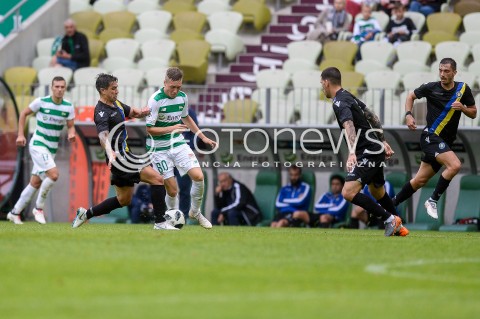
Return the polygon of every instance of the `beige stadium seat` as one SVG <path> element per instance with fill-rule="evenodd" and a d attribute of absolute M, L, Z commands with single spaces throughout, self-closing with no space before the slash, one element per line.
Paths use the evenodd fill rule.
<path fill-rule="evenodd" d="M 390 18 L 385 12 L 381 11 L 373 11 L 371 16 L 377 20 L 382 31 L 384 31 L 389 22 Z"/>
<path fill-rule="evenodd" d="M 181 12 L 176 14 L 173 18 L 173 25 L 175 30 L 184 29 L 188 29 L 200 33 L 202 33 L 207 21 L 207 17 L 203 14 L 198 12 Z"/>
<path fill-rule="evenodd" d="M 406 41 L 408 42 L 403 42 L 398 45 L 396 49 L 397 54 L 399 61 L 406 60 L 415 60 L 421 63 L 426 65 L 432 51 L 432 46 L 429 42 L 421 41 Z"/>
<path fill-rule="evenodd" d="M 222 108 L 224 113 L 225 117 L 221 122 L 228 123 L 252 123 L 256 122 L 256 117 L 258 110 L 258 105 L 255 101 L 248 99 L 237 99 L 235 100 L 231 100 L 225 103 Z"/>
<path fill-rule="evenodd" d="M 128 39 L 122 38 L 124 39 L 116 39 L 108 41 L 105 47 L 107 53 L 107 57 L 120 57 L 128 59 L 133 62 L 139 51 L 140 45 L 138 41 L 132 39 Z"/>
<path fill-rule="evenodd" d="M 45 56 L 51 57 L 52 55 L 52 46 L 55 40 L 55 38 L 45 38 L 40 40 L 39 40 L 36 45 L 37 55 L 38 57 Z"/>
<path fill-rule="evenodd" d="M 106 44 L 108 42 L 111 40 L 117 39 L 132 38 L 132 36 L 130 32 L 120 30 L 116 29 L 105 29 L 99 33 L 99 40 Z"/>
<path fill-rule="evenodd" d="M 139 87 L 143 84 L 144 73 L 142 70 L 129 68 L 124 68 L 122 69 L 118 69 L 113 72 L 113 75 L 117 77 L 118 79 L 119 88 L 122 87 L 130 89 L 134 92 L 138 91 Z"/>
<path fill-rule="evenodd" d="M 257 89 L 255 89 L 250 98 L 260 104 L 260 110 L 263 115 L 262 121 L 264 121 L 266 113 L 268 97 L 268 92 L 270 92 L 270 105 L 271 107 L 281 101 L 286 99 L 285 91 L 290 81 L 290 73 L 286 71 L 278 69 L 265 69 L 267 70 L 262 70 L 257 73 L 256 78 Z"/>
<path fill-rule="evenodd" d="M 182 12 L 187 12 L 196 11 L 197 9 L 193 2 L 188 2 L 176 0 L 169 0 L 163 4 L 163 8 L 162 9 L 169 12 L 173 15 L 175 15 Z"/>
<path fill-rule="evenodd" d="M 404 88 L 408 90 L 412 90 L 417 88 L 421 85 L 425 83 L 432 82 L 438 80 L 438 75 L 434 74 L 430 72 L 412 72 L 405 75 L 404 75 L 402 80 Z"/>
<path fill-rule="evenodd" d="M 118 69 L 127 68 L 135 68 L 136 64 L 131 60 L 121 57 L 109 57 L 105 59 L 101 62 L 101 67 L 105 69 L 109 72 L 112 72 Z"/>
<path fill-rule="evenodd" d="M 303 124 L 312 124 L 313 121 L 318 121 L 318 123 L 328 123 L 331 116 L 331 112 L 323 112 L 327 110 L 315 110 L 318 106 L 320 95 L 322 88 L 319 80 L 322 72 L 318 70 L 306 70 L 293 73 L 292 78 L 292 82 L 294 89 L 287 94 L 287 108 L 284 113 L 289 116 L 292 116 L 292 112 L 296 112 L 299 116 L 298 121 Z M 286 118 L 283 123 L 289 123 L 289 118 Z M 315 115 L 311 119 L 309 115 Z"/>
<path fill-rule="evenodd" d="M 445 41 L 447 42 L 442 42 L 436 45 L 435 49 L 435 53 L 437 61 L 435 61 L 432 65 L 438 64 L 441 59 L 447 57 L 453 58 L 457 63 L 457 69 L 465 69 L 465 63 L 470 53 L 470 46 L 466 43 L 455 41 Z"/>
<path fill-rule="evenodd" d="M 198 12 L 202 13 L 208 16 L 214 13 L 219 12 L 223 12 L 231 10 L 231 8 L 228 2 L 227 1 L 219 0 L 204 0 L 197 4 L 197 6 Z"/>
<path fill-rule="evenodd" d="M 355 72 L 362 73 L 360 74 L 366 75 L 372 72 L 389 70 L 389 68 L 385 65 L 375 60 L 361 60 L 356 63 L 354 68 Z"/>
<path fill-rule="evenodd" d="M 378 115 L 383 124 L 388 125 L 401 125 L 403 120 L 404 110 L 400 102 L 400 97 L 396 95 L 396 90 L 398 89 L 401 82 L 401 76 L 399 73 L 392 71 L 378 71 L 369 73 L 365 76 L 365 80 L 368 90 L 364 95 L 364 100 L 366 105 L 373 108 L 374 112 Z M 383 104 L 383 110 L 382 107 L 382 102 Z"/>
<path fill-rule="evenodd" d="M 289 43 L 287 47 L 289 59 L 302 59 L 310 62 L 316 64 L 322 50 L 322 44 L 317 41 L 311 41 L 305 40 L 307 41 L 297 41 Z"/>
<path fill-rule="evenodd" d="M 70 15 L 77 12 L 91 11 L 93 8 L 89 3 L 88 1 L 82 0 L 69 0 L 69 13 Z"/>
<path fill-rule="evenodd" d="M 152 41 L 160 39 L 165 38 L 168 36 L 161 31 L 153 28 L 144 28 L 136 31 L 134 35 L 134 39 L 141 44 L 145 42 Z"/>
<path fill-rule="evenodd" d="M 75 22 L 78 30 L 87 30 L 95 34 L 99 28 L 102 22 L 103 17 L 100 13 L 92 11 L 83 11 L 81 12 L 77 12 L 72 14 L 71 17 Z"/>
<path fill-rule="evenodd" d="M 32 62 L 32 66 L 35 70 L 39 71 L 44 68 L 46 68 L 50 66 L 50 62 L 52 61 L 52 57 L 48 56 L 38 56 L 40 57 L 36 57 Z"/>
<path fill-rule="evenodd" d="M 236 34 L 228 30 L 217 29 L 208 31 L 205 35 L 205 40 L 210 43 L 211 47 L 211 53 L 217 53 L 224 54 L 227 60 L 231 61 L 235 59 L 238 54 L 244 51 L 244 44 L 242 38 Z"/>
<path fill-rule="evenodd" d="M 290 73 L 290 74 L 294 74 L 296 72 L 301 71 L 314 70 L 318 70 L 318 66 L 306 60 L 300 59 L 287 59 L 283 64 L 282 69 Z"/>
<path fill-rule="evenodd" d="M 457 71 L 457 73 L 455 76 L 455 81 L 459 82 L 463 82 L 467 83 L 470 87 L 471 88 L 473 88 L 476 82 L 477 77 L 475 74 L 464 71 Z"/>
<path fill-rule="evenodd" d="M 471 47 L 471 51 L 474 61 L 480 61 L 480 44 L 476 44 Z"/>
<path fill-rule="evenodd" d="M 463 24 L 466 32 L 479 31 L 480 29 L 480 12 L 476 12 L 474 13 L 470 13 L 464 16 L 463 19 Z"/>
<path fill-rule="evenodd" d="M 129 3 L 128 2 L 127 9 L 128 11 L 133 13 L 136 15 L 142 14 L 142 13 L 146 12 L 160 9 L 160 7 L 158 3 L 158 1 L 144 0 L 134 0 Z"/>
<path fill-rule="evenodd" d="M 360 48 L 362 60 L 370 60 L 375 61 L 381 64 L 386 66 L 394 60 L 396 53 L 395 49 L 391 43 L 387 42 L 373 41 L 365 42 Z"/>
<path fill-rule="evenodd" d="M 6 82 L 10 87 L 15 95 L 24 95 L 29 96 L 31 92 L 32 85 L 37 77 L 37 72 L 34 68 L 28 67 L 23 67 L 11 67 L 5 70 L 4 74 L 4 78 Z"/>
<path fill-rule="evenodd" d="M 136 22 L 136 17 L 133 13 L 126 11 L 119 12 L 110 12 L 103 15 L 103 22 L 105 30 L 111 29 L 115 29 L 120 30 L 126 32 L 131 32 Z"/>
<path fill-rule="evenodd" d="M 237 12 L 230 11 L 228 12 L 217 12 L 209 15 L 207 19 L 211 30 L 220 29 L 225 29 L 229 30 L 234 33 L 237 33 L 242 24 L 243 18 L 242 14 Z"/>
<path fill-rule="evenodd" d="M 165 78 L 166 72 L 168 68 L 166 67 L 162 67 L 158 68 L 153 68 L 149 70 L 145 73 L 145 78 L 148 86 L 151 87 L 163 87 Z"/>
<path fill-rule="evenodd" d="M 410 11 L 406 11 L 404 15 L 405 17 L 409 17 L 413 22 L 415 26 L 417 32 L 421 32 L 425 24 L 426 19 L 424 15 L 422 13 Z"/>
<path fill-rule="evenodd" d="M 71 98 L 74 105 L 94 105 L 98 99 L 98 93 L 96 90 L 95 85 L 96 77 L 101 73 L 107 73 L 108 71 L 104 69 L 95 67 L 87 67 L 78 69 L 74 72 L 73 77 L 75 85 L 70 91 Z"/>
<path fill-rule="evenodd" d="M 474 61 L 476 62 L 472 62 L 468 67 L 468 72 L 475 75 L 477 78 L 477 84 L 480 79 L 480 61 Z"/>
<path fill-rule="evenodd" d="M 124 11 L 126 10 L 126 7 L 121 2 L 113 0 L 97 0 L 93 5 L 93 10 L 101 14 L 106 14 L 111 12 Z"/>
<path fill-rule="evenodd" d="M 460 35 L 459 41 L 463 43 L 465 43 L 471 46 L 475 45 L 480 43 L 480 29 L 477 31 L 471 31 L 465 32 Z"/>
<path fill-rule="evenodd" d="M 38 80 L 39 86 L 34 90 L 34 95 L 38 97 L 43 96 L 50 94 L 50 89 L 52 79 L 56 76 L 62 76 L 66 80 L 67 88 L 72 78 L 73 72 L 71 69 L 64 67 L 49 67 L 43 69 L 38 72 Z"/>
<path fill-rule="evenodd" d="M 321 71 L 317 70 L 304 70 L 293 73 L 291 77 L 292 79 L 292 83 L 294 88 L 312 88 L 321 89 L 320 79 L 321 75 Z"/>
<path fill-rule="evenodd" d="M 265 4 L 260 1 L 254 0 L 239 0 L 233 5 L 232 10 L 241 13 L 243 16 L 243 22 L 248 23 L 252 23 L 255 29 L 258 31 L 262 30 L 271 20 L 271 13 L 269 8 Z"/>
<path fill-rule="evenodd" d="M 155 10 L 157 11 L 151 11 L 145 12 L 137 16 L 138 21 L 140 29 L 147 28 L 154 28 L 160 31 L 166 35 L 169 27 L 172 20 L 172 14 L 167 11 Z"/>
<path fill-rule="evenodd" d="M 184 82 L 191 82 L 199 84 L 206 81 L 208 66 L 208 59 L 210 52 L 210 45 L 208 42 L 201 40 L 189 40 L 178 43 L 177 47 L 178 61 L 178 67 L 184 71 Z"/>
<path fill-rule="evenodd" d="M 144 58 L 140 60 L 139 60 L 137 64 L 137 68 L 142 71 L 145 72 L 153 68 L 168 67 L 170 62 L 160 58 Z"/>
<path fill-rule="evenodd" d="M 393 67 L 393 71 L 400 73 L 403 76 L 409 73 L 414 72 L 427 72 L 429 71 L 429 67 L 422 63 L 415 60 L 400 60 L 395 63 Z"/>
<path fill-rule="evenodd" d="M 97 76 L 102 73 L 106 73 L 108 71 L 104 69 L 96 67 L 84 67 L 86 68 L 81 68 L 76 70 L 73 74 L 73 78 L 75 85 L 94 85 Z"/>
<path fill-rule="evenodd" d="M 161 40 L 149 41 L 141 44 L 141 48 L 142 56 L 145 58 L 160 58 L 168 62 L 169 62 L 172 56 L 175 51 L 176 45 L 174 41 L 167 39 L 159 39 Z"/>

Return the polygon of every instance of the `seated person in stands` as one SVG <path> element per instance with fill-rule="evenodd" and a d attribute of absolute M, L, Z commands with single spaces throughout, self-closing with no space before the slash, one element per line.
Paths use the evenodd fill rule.
<path fill-rule="evenodd" d="M 365 42 L 369 41 L 373 41 L 376 34 L 382 31 L 377 20 L 371 16 L 372 10 L 370 6 L 363 4 L 362 7 L 362 16 L 356 19 L 354 26 L 353 35 L 351 41 L 354 42 L 360 46 Z"/>
<path fill-rule="evenodd" d="M 79 68 L 90 66 L 90 58 L 89 47 L 87 38 L 84 34 L 77 31 L 75 23 L 72 19 L 67 19 L 64 24 L 65 34 L 62 40 L 61 48 L 54 55 L 51 62 L 51 66 L 62 66 L 70 68 L 74 71 Z"/>
<path fill-rule="evenodd" d="M 338 34 L 342 31 L 348 31 L 350 25 L 348 19 L 348 15 L 345 9 L 345 0 L 334 0 L 334 7 L 324 10 L 320 13 L 318 18 L 314 25 L 315 27 L 307 36 L 307 40 L 319 41 L 323 43 L 330 40 L 337 40 Z"/>
<path fill-rule="evenodd" d="M 440 12 L 441 6 L 441 5 L 447 1 L 444 0 L 412 0 L 409 7 L 409 11 L 422 13 L 425 17 L 433 13 Z"/>
<path fill-rule="evenodd" d="M 289 183 L 281 188 L 277 197 L 276 203 L 277 213 L 271 226 L 275 228 L 292 226 L 297 227 L 310 224 L 310 216 L 308 211 L 310 204 L 312 193 L 310 186 L 301 180 L 302 172 L 301 167 L 293 166 L 288 168 L 289 179 Z"/>
<path fill-rule="evenodd" d="M 319 227 L 324 228 L 329 228 L 336 222 L 344 221 L 347 213 L 349 203 L 344 199 L 342 195 L 342 191 L 345 181 L 343 177 L 339 175 L 333 175 L 330 179 L 330 191 L 323 194 L 318 201 L 315 206 L 315 224 L 318 223 Z"/>
<path fill-rule="evenodd" d="M 211 219 L 213 225 L 219 225 L 221 224 L 233 226 L 253 226 L 261 221 L 261 213 L 253 195 L 249 189 L 243 184 L 233 179 L 231 175 L 225 172 L 223 172 L 218 175 L 218 185 L 215 189 L 214 202 L 215 208 L 212 212 Z"/>
<path fill-rule="evenodd" d="M 397 4 L 392 10 L 392 15 L 390 20 L 386 28 L 387 37 L 388 41 L 396 46 L 400 43 L 405 41 L 409 41 L 412 33 L 416 31 L 415 26 L 413 22 L 410 18 L 404 16 L 405 12 L 405 7 L 401 4 Z"/>
<path fill-rule="evenodd" d="M 381 0 L 378 2 L 380 2 L 378 6 L 377 5 L 377 10 L 380 10 L 384 12 L 389 16 L 393 15 L 392 14 L 392 11 L 395 6 L 400 4 L 404 6 L 405 8 L 408 7 L 410 0 Z"/>
<path fill-rule="evenodd" d="M 353 206 L 351 216 L 350 224 L 349 228 L 357 229 L 360 228 L 359 221 L 363 222 L 367 227 L 371 227 L 378 226 L 379 230 L 384 228 L 384 223 L 380 220 L 376 218 L 361 207 L 359 206 Z M 392 198 L 395 196 L 395 192 L 389 181 L 385 181 L 384 188 L 385 186 L 385 192 Z M 369 196 L 376 201 L 373 197 L 369 191 L 368 185 L 365 185 L 362 191 L 365 194 Z"/>

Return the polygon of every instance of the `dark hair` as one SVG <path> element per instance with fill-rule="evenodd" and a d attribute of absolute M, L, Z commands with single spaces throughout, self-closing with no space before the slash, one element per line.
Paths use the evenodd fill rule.
<path fill-rule="evenodd" d="M 440 64 L 450 64 L 453 70 L 455 71 L 457 69 L 457 65 L 455 60 L 451 58 L 443 58 L 440 62 Z"/>
<path fill-rule="evenodd" d="M 172 81 L 178 81 L 183 79 L 183 72 L 180 68 L 176 67 L 171 67 L 167 69 L 166 75 L 166 79 L 168 79 Z"/>
<path fill-rule="evenodd" d="M 114 75 L 102 73 L 97 75 L 96 81 L 95 85 L 98 92 L 100 93 L 100 90 L 103 89 L 108 89 L 108 88 L 112 82 L 118 82 L 118 80 Z"/>
<path fill-rule="evenodd" d="M 339 70 L 335 67 L 328 67 L 321 73 L 321 77 L 323 80 L 327 80 L 332 83 L 330 84 L 337 85 L 341 85 L 341 74 Z"/>
<path fill-rule="evenodd" d="M 336 174 L 334 175 L 332 175 L 330 179 L 330 184 L 334 179 L 335 181 L 335 179 L 340 181 L 343 186 L 345 182 L 345 181 L 344 177 L 340 175 Z"/>
<path fill-rule="evenodd" d="M 61 76 L 55 76 L 52 80 L 51 84 L 53 87 L 53 83 L 59 81 L 64 81 L 66 84 L 66 80 Z"/>
<path fill-rule="evenodd" d="M 392 10 L 396 10 L 400 9 L 404 10 L 406 9 L 404 5 L 400 2 L 396 2 L 395 0 Z"/>
<path fill-rule="evenodd" d="M 302 171 L 302 168 L 300 166 L 294 165 L 292 166 L 291 166 L 287 169 L 291 170 L 295 170 L 299 172 L 301 175 Z"/>

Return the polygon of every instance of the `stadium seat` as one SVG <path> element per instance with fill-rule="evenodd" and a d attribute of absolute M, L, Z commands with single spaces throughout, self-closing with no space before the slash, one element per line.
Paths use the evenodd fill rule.
<path fill-rule="evenodd" d="M 392 172 L 387 174 L 386 174 L 385 178 L 391 185 L 396 193 L 397 193 L 401 190 L 404 185 L 408 180 L 407 174 L 404 172 Z M 407 201 L 406 201 L 402 203 L 397 207 L 397 212 L 399 216 L 406 220 L 406 215 Z"/>
<path fill-rule="evenodd" d="M 132 34 L 129 32 L 123 31 L 116 29 L 104 29 L 99 35 L 99 40 L 100 40 L 105 44 L 110 41 L 116 39 L 122 39 L 133 38 Z"/>
<path fill-rule="evenodd" d="M 172 14 L 167 11 L 155 10 L 157 11 L 151 11 L 145 12 L 137 16 L 137 18 L 140 29 L 147 28 L 154 28 L 160 31 L 166 35 L 172 19 Z"/>
<path fill-rule="evenodd" d="M 270 9 L 264 4 L 258 1 L 254 0 L 239 0 L 233 5 L 232 10 L 241 13 L 243 16 L 243 23 L 252 23 L 255 29 L 258 31 L 262 30 L 271 20 L 271 16 Z"/>
<path fill-rule="evenodd" d="M 101 67 L 111 73 L 118 69 L 127 68 L 134 68 L 136 67 L 135 63 L 131 60 L 121 57 L 111 57 L 104 59 L 101 64 Z"/>
<path fill-rule="evenodd" d="M 99 224 L 118 223 L 126 223 L 129 219 L 129 215 L 128 208 L 129 207 L 125 206 L 114 210 L 110 213 L 109 214 L 96 217 L 89 219 L 89 223 Z M 115 186 L 112 185 L 109 187 L 108 198 L 117 196 L 116 195 Z"/>
<path fill-rule="evenodd" d="M 429 31 L 423 35 L 423 41 L 425 41 L 429 43 L 433 46 L 435 46 L 439 43 L 446 41 L 457 41 L 458 39 L 456 35 L 455 34 L 451 34 L 443 31 Z"/>
<path fill-rule="evenodd" d="M 343 74 L 343 72 L 354 71 L 354 67 L 352 64 L 339 59 L 325 59 L 320 63 L 319 70 L 323 70 L 329 67 L 334 67 L 338 68 Z"/>
<path fill-rule="evenodd" d="M 137 68 L 142 71 L 145 72 L 153 68 L 168 67 L 170 62 L 160 58 L 156 58 L 152 57 L 153 58 L 144 58 L 138 61 L 137 64 Z"/>
<path fill-rule="evenodd" d="M 32 62 L 32 67 L 36 70 L 38 71 L 44 68 L 49 67 L 52 59 L 52 57 L 48 56 L 41 56 L 34 58 L 34 60 Z"/>
<path fill-rule="evenodd" d="M 437 204 L 438 214 L 438 220 L 431 218 L 427 213 L 424 204 L 426 200 L 430 197 L 434 190 L 438 181 L 439 175 L 438 173 L 427 182 L 427 184 L 420 189 L 420 196 L 415 213 L 414 223 L 405 224 L 409 230 L 438 230 L 440 226 L 444 224 L 444 214 L 445 202 L 446 194 L 443 194 Z"/>
<path fill-rule="evenodd" d="M 178 12 L 173 18 L 173 25 L 175 30 L 184 29 L 188 29 L 194 31 L 198 33 L 202 33 L 207 21 L 207 17 L 203 14 L 198 12 Z"/>
<path fill-rule="evenodd" d="M 217 29 L 208 31 L 205 35 L 205 39 L 211 46 L 211 52 L 214 53 L 224 54 L 227 60 L 231 61 L 235 59 L 238 54 L 244 51 L 244 44 L 242 38 L 236 34 L 228 30 Z M 221 63 L 219 59 L 219 64 L 221 67 Z"/>
<path fill-rule="evenodd" d="M 319 57 L 322 50 L 322 44 L 317 41 L 295 41 L 288 44 L 287 47 L 289 60 L 292 59 L 302 59 L 311 63 L 309 64 L 315 65 Z"/>
<path fill-rule="evenodd" d="M 101 14 L 106 14 L 111 12 L 124 11 L 126 10 L 126 7 L 121 2 L 113 0 L 97 0 L 93 5 L 93 10 Z"/>
<path fill-rule="evenodd" d="M 393 66 L 393 71 L 397 72 L 403 76 L 410 73 L 415 72 L 427 72 L 429 71 L 429 67 L 422 63 L 418 61 L 414 60 L 398 60 Z"/>
<path fill-rule="evenodd" d="M 381 11 L 372 11 L 372 17 L 376 19 L 377 20 L 382 31 L 384 31 L 390 20 L 390 18 L 385 12 Z"/>
<path fill-rule="evenodd" d="M 361 60 L 356 63 L 354 68 L 355 72 L 360 73 L 364 75 L 366 75 L 372 72 L 383 71 L 385 71 L 390 69 L 385 65 L 380 62 L 375 61 L 377 60 L 366 59 L 365 60 Z"/>
<path fill-rule="evenodd" d="M 89 30 L 79 29 L 77 29 L 77 31 L 84 34 L 87 38 L 88 39 L 98 39 L 98 35 Z"/>
<path fill-rule="evenodd" d="M 142 85 L 143 81 L 144 73 L 142 70 L 129 68 L 124 68 L 122 69 L 118 69 L 113 72 L 113 75 L 117 77 L 118 81 L 119 91 L 125 91 L 138 92 L 139 87 Z"/>
<path fill-rule="evenodd" d="M 436 61 L 432 63 L 437 68 L 439 63 L 442 58 L 447 57 L 453 58 L 457 64 L 457 69 L 465 69 L 465 63 L 467 59 L 470 54 L 470 46 L 466 43 L 455 41 L 443 41 L 445 42 L 438 43 L 435 48 Z"/>
<path fill-rule="evenodd" d="M 463 25 L 466 32 L 479 31 L 480 29 L 480 12 L 476 12 L 474 13 L 470 13 L 464 16 L 463 19 Z"/>
<path fill-rule="evenodd" d="M 399 61 L 408 60 L 414 60 L 426 65 L 427 62 L 431 54 L 432 50 L 432 46 L 429 42 L 423 41 L 406 41 L 408 42 L 403 42 L 398 45 L 396 49 L 397 54 Z"/>
<path fill-rule="evenodd" d="M 45 38 L 40 40 L 39 40 L 36 45 L 37 55 L 39 57 L 43 56 L 47 56 L 51 58 L 54 52 L 52 52 L 52 46 L 55 40 L 55 38 Z"/>
<path fill-rule="evenodd" d="M 170 39 L 175 42 L 177 46 L 181 43 L 185 41 L 200 40 L 204 41 L 204 36 L 201 34 L 197 32 L 187 29 L 180 29 L 173 31 L 170 35 Z"/>
<path fill-rule="evenodd" d="M 110 12 L 103 15 L 103 23 L 105 29 L 115 29 L 120 30 L 126 32 L 131 32 L 133 27 L 136 22 L 136 17 L 133 13 L 126 11 L 121 12 Z"/>
<path fill-rule="evenodd" d="M 476 61 L 471 63 L 470 64 L 468 67 L 468 73 L 473 74 L 476 76 L 477 76 L 477 80 L 478 82 L 478 77 L 480 77 L 480 61 Z"/>
<path fill-rule="evenodd" d="M 235 12 L 231 11 L 229 12 L 217 12 L 210 15 L 207 19 L 211 30 L 221 29 L 225 29 L 229 30 L 234 33 L 237 33 L 239 29 L 242 24 L 243 18 L 242 14 Z"/>
<path fill-rule="evenodd" d="M 295 59 L 288 59 L 283 63 L 282 68 L 284 70 L 292 74 L 299 71 L 316 70 L 318 70 L 318 66 L 315 64 L 303 59 L 293 58 Z"/>
<path fill-rule="evenodd" d="M 152 11 L 160 9 L 160 6 L 158 5 L 158 1 L 144 0 L 134 0 L 127 4 L 127 10 L 132 13 L 136 15 L 137 15 L 141 14 L 145 12 Z"/>
<path fill-rule="evenodd" d="M 93 105 L 97 98 L 98 94 L 94 85 L 97 75 L 101 73 L 107 73 L 106 69 L 95 67 L 84 67 L 76 70 L 73 74 L 73 78 L 75 85 L 70 91 L 71 99 L 75 106 L 80 106 Z M 88 114 L 84 114 L 85 116 Z"/>
<path fill-rule="evenodd" d="M 395 93 L 400 84 L 401 76 L 399 73 L 392 71 L 377 71 L 375 72 L 371 72 L 366 75 L 365 80 L 368 90 L 364 95 L 364 100 L 365 104 L 373 108 L 374 112 L 378 115 L 383 125 L 400 125 L 403 121 L 404 109 L 400 103 L 400 99 Z"/>
<path fill-rule="evenodd" d="M 104 43 L 100 40 L 92 39 L 88 39 L 89 43 L 90 61 L 90 66 L 94 67 L 98 65 L 100 60 L 104 55 L 105 51 L 104 50 Z"/>
<path fill-rule="evenodd" d="M 439 13 L 435 13 L 428 15 L 426 21 L 428 29 L 428 32 L 438 31 L 442 31 L 454 36 L 461 24 L 462 19 L 459 15 L 455 13 L 445 12 L 441 12 Z"/>
<path fill-rule="evenodd" d="M 459 195 L 455 209 L 454 216 L 454 222 L 458 220 L 469 218 L 480 218 L 480 201 L 478 200 L 480 197 L 480 175 L 466 175 L 461 177 Z M 474 224 L 454 224 L 452 225 L 441 225 L 439 231 L 479 231 L 478 225 Z"/>
<path fill-rule="evenodd" d="M 455 81 L 459 82 L 463 82 L 467 83 L 470 87 L 471 88 L 475 86 L 477 76 L 476 75 L 465 71 L 459 70 L 457 70 L 457 74 L 455 76 Z"/>
<path fill-rule="evenodd" d="M 480 43 L 480 28 L 479 31 L 473 31 L 465 32 L 461 34 L 459 40 L 460 42 L 465 43 L 471 46 Z"/>
<path fill-rule="evenodd" d="M 166 67 L 162 67 L 158 68 L 154 68 L 149 70 L 145 73 L 145 78 L 148 86 L 158 88 L 163 86 L 167 69 Z"/>
<path fill-rule="evenodd" d="M 311 190 L 311 196 L 309 208 L 308 212 L 313 212 L 314 210 L 315 199 L 316 187 L 316 181 L 315 172 L 311 170 L 304 169 L 303 168 L 301 177 L 303 181 L 309 185 Z"/>
<path fill-rule="evenodd" d="M 402 81 L 405 89 L 409 89 L 411 90 L 415 89 L 424 83 L 436 81 L 438 76 L 430 72 L 410 72 L 412 73 L 405 74 L 403 77 Z"/>
<path fill-rule="evenodd" d="M 191 82 L 200 84 L 205 82 L 208 68 L 208 58 L 210 51 L 210 45 L 208 42 L 201 40 L 191 40 L 178 43 L 177 48 L 178 58 L 179 60 L 178 67 L 184 71 L 184 82 Z"/>
<path fill-rule="evenodd" d="M 480 43 L 478 44 L 476 44 L 471 47 L 471 51 L 473 58 L 474 61 L 480 61 Z"/>
<path fill-rule="evenodd" d="M 426 19 L 424 15 L 422 13 L 411 11 L 406 11 L 404 14 L 405 17 L 409 17 L 413 22 L 415 26 L 417 33 L 423 32 L 422 31 L 422 30 L 425 24 Z"/>
<path fill-rule="evenodd" d="M 340 60 L 348 65 L 352 65 L 354 59 L 358 49 L 358 46 L 354 43 L 347 41 L 329 41 L 323 46 L 323 50 L 324 60 L 320 66 L 321 71 L 326 68 L 322 67 L 326 59 L 326 61 L 331 59 Z M 353 67 L 350 69 L 353 70 Z"/>
<path fill-rule="evenodd" d="M 135 40 L 141 44 L 145 42 L 152 41 L 159 39 L 165 38 L 168 36 L 161 31 L 157 29 L 151 28 L 143 28 L 138 30 L 137 30 L 134 35 L 134 40 Z"/>
<path fill-rule="evenodd" d="M 228 1 L 218 0 L 204 0 L 197 4 L 198 11 L 208 16 L 214 13 L 219 12 L 225 12 L 231 10 L 231 8 Z"/>
<path fill-rule="evenodd" d="M 102 16 L 100 13 L 93 11 L 84 11 L 82 12 L 77 12 L 71 15 L 71 19 L 75 21 L 77 29 L 87 30 L 95 34 L 99 28 L 102 22 Z"/>
<path fill-rule="evenodd" d="M 30 103 L 37 97 L 30 95 L 17 95 L 16 94 L 15 99 L 18 109 L 18 111 L 21 112 L 27 107 L 31 104 Z"/>
<path fill-rule="evenodd" d="M 119 39 L 114 39 L 107 42 L 105 47 L 107 54 L 107 58 L 116 57 L 121 57 L 132 61 L 133 62 L 139 51 L 140 43 L 132 39 L 121 38 Z"/>
<path fill-rule="evenodd" d="M 196 6 L 192 3 L 176 0 L 170 0 L 163 4 L 163 5 L 162 9 L 169 12 L 174 16 L 179 13 L 182 12 L 196 11 L 197 10 Z"/>
<path fill-rule="evenodd" d="M 230 100 L 223 105 L 223 110 L 225 117 L 221 122 L 228 123 L 252 123 L 256 122 L 256 117 L 258 110 L 258 103 L 250 99 L 236 99 L 234 100 Z"/>
<path fill-rule="evenodd" d="M 342 73 L 342 87 L 346 89 L 353 94 L 356 95 L 358 94 L 358 89 L 363 87 L 364 79 L 364 75 L 361 73 L 349 71 Z"/>
<path fill-rule="evenodd" d="M 251 98 L 259 104 L 262 115 L 265 117 L 266 113 L 267 103 L 267 89 L 270 89 L 270 107 L 274 107 L 273 106 L 277 100 L 285 100 L 284 92 L 286 89 L 290 81 L 290 74 L 284 70 L 274 69 L 266 69 L 258 71 L 256 78 L 257 89 L 252 93 Z"/>
<path fill-rule="evenodd" d="M 69 13 L 70 15 L 75 13 L 77 12 L 90 11 L 94 8 L 86 1 L 82 0 L 69 0 Z"/>
<path fill-rule="evenodd" d="M 176 45 L 172 40 L 166 39 L 158 39 L 160 40 L 149 41 L 141 44 L 141 48 L 142 56 L 145 58 L 160 58 L 164 60 L 168 63 L 172 57 L 175 50 Z"/>
<path fill-rule="evenodd" d="M 42 69 L 38 73 L 38 86 L 35 90 L 34 95 L 37 97 L 44 96 L 50 94 L 50 89 L 52 79 L 56 76 L 62 76 L 66 81 L 67 88 L 72 78 L 73 72 L 71 69 L 64 67 L 50 67 Z"/>
<path fill-rule="evenodd" d="M 480 12 L 480 2 L 474 1 L 459 1 L 461 2 L 457 2 L 454 6 L 454 12 L 458 14 L 462 17 L 463 17 L 471 13 L 473 13 Z"/>
<path fill-rule="evenodd" d="M 276 211 L 276 199 L 279 191 L 281 187 L 281 175 L 279 171 L 275 170 L 259 170 L 256 177 L 256 184 L 254 192 L 254 196 L 259 208 L 262 213 L 262 220 L 257 226 L 269 226 L 273 219 L 275 215 Z"/>
<path fill-rule="evenodd" d="M 374 41 L 365 42 L 360 48 L 362 60 L 370 60 L 375 61 L 381 64 L 386 66 L 390 64 L 394 59 L 396 54 L 395 49 L 392 44 L 388 42 Z"/>
<path fill-rule="evenodd" d="M 75 85 L 92 85 L 95 81 L 97 76 L 102 73 L 106 73 L 108 71 L 106 70 L 101 68 L 95 67 L 86 67 L 78 69 L 73 73 L 73 78 Z"/>

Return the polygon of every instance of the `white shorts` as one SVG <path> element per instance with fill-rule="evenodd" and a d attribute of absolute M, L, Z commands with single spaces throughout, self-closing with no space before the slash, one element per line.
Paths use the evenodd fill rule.
<path fill-rule="evenodd" d="M 38 175 L 42 180 L 46 177 L 45 172 L 57 166 L 54 161 L 55 157 L 49 150 L 44 147 L 40 146 L 30 146 L 29 151 L 33 162 L 32 175 Z"/>
<path fill-rule="evenodd" d="M 165 180 L 174 176 L 174 167 L 177 168 L 181 176 L 185 175 L 189 170 L 196 167 L 200 167 L 198 160 L 195 155 L 191 149 L 187 144 L 185 144 L 163 151 L 159 151 L 152 153 L 151 158 L 152 164 L 154 169 L 158 170 Z"/>

